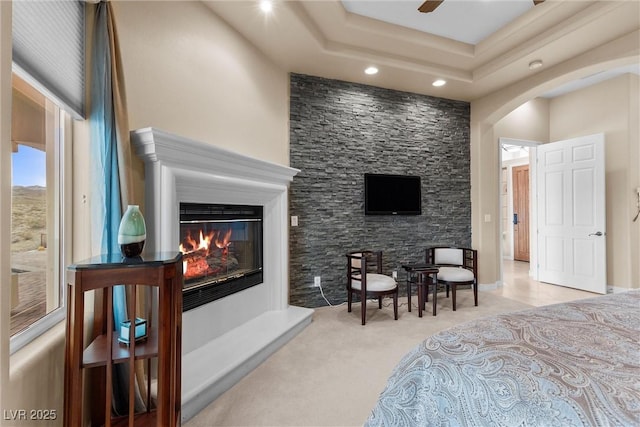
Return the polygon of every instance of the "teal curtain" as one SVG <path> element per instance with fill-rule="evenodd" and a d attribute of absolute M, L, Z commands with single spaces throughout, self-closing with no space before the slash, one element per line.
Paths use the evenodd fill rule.
<path fill-rule="evenodd" d="M 110 2 L 101 2 L 96 5 L 95 26 L 92 53 L 92 68 L 90 114 L 90 124 L 92 168 L 92 237 L 94 253 L 119 253 L 120 249 L 117 240 L 119 223 L 130 196 L 130 151 L 129 130 L 126 116 L 123 80 L 114 22 Z M 125 364 L 114 365 L 113 390 L 113 410 L 116 415 L 126 414 L 128 410 L 128 388 L 129 370 Z M 124 286 L 116 286 L 113 292 L 114 330 L 124 320 L 128 319 L 126 290 Z M 136 385 L 136 411 L 144 410 L 144 402 Z"/>
<path fill-rule="evenodd" d="M 111 56 L 106 22 L 107 4 L 102 2 L 97 5 L 94 37 L 92 65 L 90 121 L 91 135 L 91 155 L 94 166 L 92 173 L 93 182 L 92 189 L 92 217 L 95 231 L 94 242 L 97 246 L 97 253 L 117 253 L 119 249 L 117 241 L 118 228 L 123 209 L 121 198 L 118 169 L 117 142 L 115 130 L 116 125 L 113 107 L 110 60 Z"/>

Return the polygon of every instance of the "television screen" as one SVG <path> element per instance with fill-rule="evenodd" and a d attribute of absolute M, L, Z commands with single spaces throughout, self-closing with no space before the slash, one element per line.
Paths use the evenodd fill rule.
<path fill-rule="evenodd" d="M 419 176 L 380 174 L 365 174 L 365 215 L 421 215 L 421 181 Z"/>

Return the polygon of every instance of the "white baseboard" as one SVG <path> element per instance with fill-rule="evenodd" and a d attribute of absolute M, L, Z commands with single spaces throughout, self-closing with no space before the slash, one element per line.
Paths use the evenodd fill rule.
<path fill-rule="evenodd" d="M 616 293 L 623 293 L 632 290 L 632 288 L 616 287 L 618 286 L 607 285 L 607 294 Z"/>
<path fill-rule="evenodd" d="M 486 291 L 495 290 L 499 288 L 503 287 L 503 285 L 502 281 L 495 281 L 497 282 L 484 284 L 482 283 L 478 284 L 478 290 L 482 291 Z"/>

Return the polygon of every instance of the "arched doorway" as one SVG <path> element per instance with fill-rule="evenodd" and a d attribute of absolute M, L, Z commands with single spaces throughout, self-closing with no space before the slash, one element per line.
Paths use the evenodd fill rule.
<path fill-rule="evenodd" d="M 499 222 L 500 196 L 500 181 L 499 152 L 500 146 L 495 128 L 497 122 L 519 106 L 564 83 L 605 70 L 639 62 L 639 53 L 637 41 L 632 35 L 614 41 L 564 63 L 540 72 L 531 78 L 471 103 L 471 152 L 472 208 L 472 244 L 479 252 L 479 269 L 480 283 L 500 285 L 502 280 L 501 259 L 501 227 Z"/>

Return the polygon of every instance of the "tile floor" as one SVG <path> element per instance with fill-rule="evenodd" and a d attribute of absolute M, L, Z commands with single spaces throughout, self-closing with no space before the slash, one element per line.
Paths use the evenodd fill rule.
<path fill-rule="evenodd" d="M 535 306 L 540 306 L 569 301 L 597 296 L 598 294 L 560 286 L 534 281 L 529 275 L 529 263 L 518 261 L 503 260 L 503 287 L 488 292 L 521 302 Z"/>

